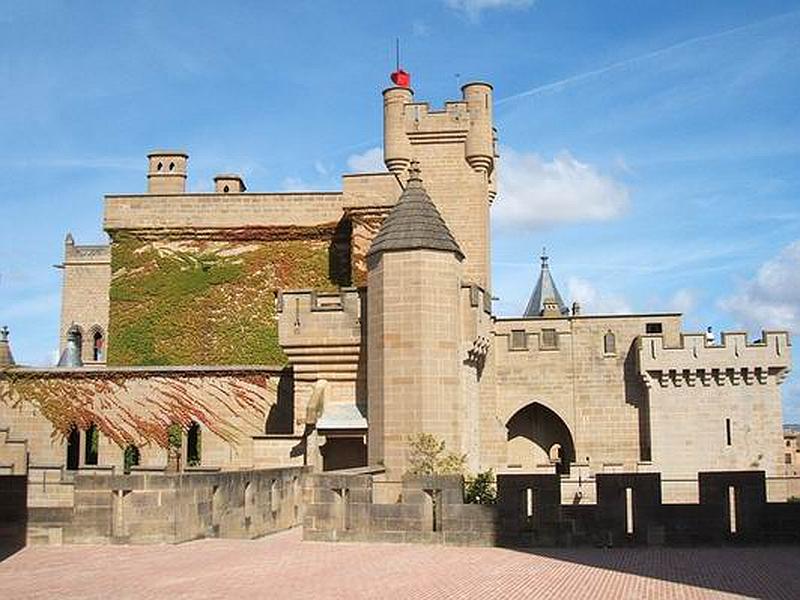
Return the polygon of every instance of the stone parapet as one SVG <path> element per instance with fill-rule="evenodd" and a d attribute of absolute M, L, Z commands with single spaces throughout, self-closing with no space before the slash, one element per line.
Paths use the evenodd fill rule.
<path fill-rule="evenodd" d="M 229 194 L 221 193 L 189 194 L 107 195 L 105 202 L 104 228 L 108 231 L 183 228 L 238 228 L 290 226 L 307 227 L 338 222 L 343 213 L 343 196 L 340 192 L 316 193 L 245 193 Z"/>
<path fill-rule="evenodd" d="M 83 473 L 74 475 L 74 497 L 71 505 L 58 508 L 40 508 L 29 512 L 29 541 L 49 543 L 177 543 L 205 537 L 252 538 L 297 525 L 302 521 L 303 502 L 302 497 L 303 481 L 308 469 L 301 467 L 217 472 L 187 472 L 180 474 L 145 472 L 120 475 L 105 472 Z"/>
<path fill-rule="evenodd" d="M 679 346 L 668 346 L 661 335 L 645 335 L 640 337 L 638 344 L 638 366 L 645 383 L 649 386 L 656 382 L 663 387 L 670 386 L 719 385 L 744 383 L 749 385 L 755 382 L 766 383 L 767 376 L 774 375 L 778 384 L 785 379 L 791 368 L 791 341 L 786 331 L 764 331 L 760 340 L 748 343 L 746 332 L 727 332 L 722 334 L 722 344 L 709 344 L 704 334 L 682 334 Z"/>

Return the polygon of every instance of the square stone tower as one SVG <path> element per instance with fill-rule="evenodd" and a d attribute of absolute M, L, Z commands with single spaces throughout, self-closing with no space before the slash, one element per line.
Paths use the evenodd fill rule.
<path fill-rule="evenodd" d="M 425 176 L 425 186 L 464 253 L 465 278 L 490 291 L 490 207 L 496 193 L 496 131 L 493 126 L 492 107 L 492 86 L 486 83 L 474 82 L 462 86 L 462 100 L 446 102 L 443 111 L 432 111 L 427 103 L 414 102 L 412 89 L 395 86 L 384 91 L 384 160 L 388 169 L 403 180 L 412 160 L 418 161 Z"/>

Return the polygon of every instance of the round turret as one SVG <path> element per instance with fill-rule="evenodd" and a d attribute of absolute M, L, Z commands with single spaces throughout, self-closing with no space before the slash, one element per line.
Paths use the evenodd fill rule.
<path fill-rule="evenodd" d="M 467 161 L 473 169 L 490 174 L 494 165 L 494 134 L 492 126 L 492 85 L 482 82 L 472 82 L 462 86 L 463 98 L 467 103 L 470 119 L 470 128 L 466 141 L 465 153 Z"/>
<path fill-rule="evenodd" d="M 392 87 L 383 91 L 384 103 L 384 162 L 389 171 L 398 175 L 402 175 L 408 167 L 411 159 L 411 146 L 405 129 L 405 106 L 413 101 L 413 91 L 407 87 Z"/>

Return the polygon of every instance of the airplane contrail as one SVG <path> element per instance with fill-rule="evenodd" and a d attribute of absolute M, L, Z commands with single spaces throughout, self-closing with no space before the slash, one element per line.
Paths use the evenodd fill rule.
<path fill-rule="evenodd" d="M 800 11 L 792 11 L 755 22 L 718 32 L 692 38 L 637 56 L 629 58 L 592 70 L 565 78 L 561 80 L 538 86 L 522 92 L 497 100 L 495 104 L 500 105 L 520 99 L 563 88 L 571 84 L 583 81 L 602 74 L 663 55 L 678 49 L 684 48 L 699 43 L 724 37 L 757 27 L 769 22 L 800 14 Z"/>

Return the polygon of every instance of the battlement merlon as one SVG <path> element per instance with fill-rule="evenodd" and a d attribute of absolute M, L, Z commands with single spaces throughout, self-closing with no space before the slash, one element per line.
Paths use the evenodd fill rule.
<path fill-rule="evenodd" d="M 71 234 L 68 234 L 65 239 L 64 252 L 64 261 L 62 265 L 58 265 L 59 268 L 69 265 L 73 265 L 80 264 L 84 265 L 91 264 L 110 264 L 111 256 L 111 252 L 110 245 L 106 244 L 100 245 L 76 245 Z"/>
<path fill-rule="evenodd" d="M 791 343 L 789 333 L 785 331 L 764 331 L 760 340 L 748 343 L 746 332 L 723 332 L 721 344 L 709 343 L 703 333 L 681 335 L 681 343 L 677 346 L 666 346 L 662 335 L 642 335 L 638 341 L 638 359 L 639 371 L 647 384 L 657 381 L 663 386 L 671 383 L 676 386 L 685 383 L 692 386 L 698 378 L 704 385 L 709 385 L 712 380 L 723 386 L 726 380 L 736 385 L 743 378 L 747 384 L 755 382 L 766 383 L 768 375 L 774 375 L 776 383 L 781 384 L 791 371 Z"/>
<path fill-rule="evenodd" d="M 413 90 L 402 87 L 394 87 L 384 90 L 384 161 L 389 171 L 403 178 L 414 154 L 412 145 L 436 143 L 464 143 L 465 160 L 476 171 L 491 175 L 495 166 L 497 133 L 493 126 L 492 105 L 492 85 L 482 82 L 472 82 L 461 87 L 463 100 L 446 102 L 443 111 L 431 111 L 428 103 L 413 102 Z"/>

